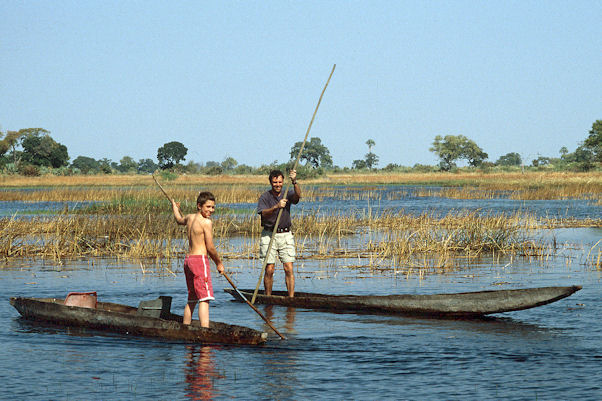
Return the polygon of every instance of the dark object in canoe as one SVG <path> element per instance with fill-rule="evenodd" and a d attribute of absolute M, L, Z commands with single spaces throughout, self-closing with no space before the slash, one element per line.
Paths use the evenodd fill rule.
<path fill-rule="evenodd" d="M 386 295 L 382 296 L 366 295 L 330 295 L 298 292 L 293 298 L 288 297 L 285 291 L 273 291 L 271 296 L 263 295 L 263 291 L 258 292 L 256 303 L 288 306 L 312 309 L 320 309 L 335 312 L 347 312 L 426 316 L 446 318 L 463 317 L 467 318 L 531 308 L 547 304 L 569 296 L 583 287 L 580 286 L 570 286 L 566 287 L 552 287 L 506 290 L 499 290 L 444 294 L 418 295 Z M 240 290 L 249 301 L 253 294 L 253 290 Z M 224 290 L 239 301 L 243 301 L 237 293 L 229 289 Z"/>
<path fill-rule="evenodd" d="M 160 297 L 161 302 L 157 303 L 142 301 L 140 308 L 105 302 L 98 302 L 95 308 L 72 306 L 66 306 L 63 299 L 49 298 L 33 298 L 11 297 L 10 302 L 24 318 L 67 326 L 73 326 L 130 335 L 200 343 L 248 344 L 253 345 L 264 343 L 267 339 L 267 333 L 241 326 L 211 321 L 209 328 L 202 328 L 198 321 L 193 321 L 191 325 L 182 325 L 182 317 L 163 310 L 164 302 L 161 298 L 168 298 L 170 303 L 170 297 Z M 142 311 L 150 305 L 159 305 L 157 311 L 166 318 L 147 316 L 148 312 Z"/>

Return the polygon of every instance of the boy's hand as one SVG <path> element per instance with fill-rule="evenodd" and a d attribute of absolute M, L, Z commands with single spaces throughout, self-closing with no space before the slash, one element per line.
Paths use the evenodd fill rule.
<path fill-rule="evenodd" d="M 222 263 L 219 263 L 216 267 L 218 272 L 221 274 L 223 274 L 224 270 L 224 267 Z"/>

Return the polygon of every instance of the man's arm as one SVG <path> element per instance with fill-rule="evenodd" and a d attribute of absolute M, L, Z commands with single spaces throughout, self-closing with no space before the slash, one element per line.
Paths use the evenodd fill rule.
<path fill-rule="evenodd" d="M 224 273 L 224 267 L 216 249 L 213 242 L 212 231 L 212 220 L 206 219 L 202 224 L 203 229 L 204 233 L 205 243 L 207 253 L 211 258 L 214 262 L 219 273 Z"/>
<path fill-rule="evenodd" d="M 301 197 L 301 190 L 299 185 L 296 179 L 296 170 L 291 170 L 290 174 L 289 174 L 291 181 L 292 185 L 293 183 L 294 195 L 290 198 L 291 203 L 295 204 L 298 203 Z"/>
<path fill-rule="evenodd" d="M 273 213 L 278 211 L 278 209 L 285 207 L 287 200 L 283 199 L 281 200 L 273 206 L 269 207 L 262 194 L 258 202 L 257 213 L 261 215 L 261 216 L 265 218 L 270 217 Z"/>
<path fill-rule="evenodd" d="M 264 217 L 268 217 L 272 215 L 272 214 L 276 212 L 280 209 L 285 207 L 288 200 L 286 199 L 281 199 L 278 203 L 273 206 L 274 207 L 263 209 L 261 211 L 261 215 Z"/>

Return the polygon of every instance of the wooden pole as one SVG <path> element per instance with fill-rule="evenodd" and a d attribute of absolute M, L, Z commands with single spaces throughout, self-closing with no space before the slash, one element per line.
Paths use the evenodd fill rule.
<path fill-rule="evenodd" d="M 298 164 L 312 126 L 319 107 L 326 89 L 337 65 L 334 64 L 330 74 L 322 91 L 315 109 L 308 127 L 301 147 L 298 152 L 297 157 L 293 166 L 293 170 L 296 170 Z M 259 287 L 263 278 L 269 256 L 282 213 L 282 209 L 280 209 L 278 213 L 276 221 L 268 247 L 266 255 L 264 259 L 258 281 L 250 303 L 254 304 L 255 302 Z M 290 184 L 288 183 L 284 192 L 283 199 L 286 199 Z"/>
<path fill-rule="evenodd" d="M 167 199 L 171 202 L 171 200 L 170 196 L 169 196 L 161 185 L 156 178 L 154 173 L 153 172 L 152 176 L 154 180 L 161 190 Z"/>
<path fill-rule="evenodd" d="M 284 337 L 260 311 L 251 303 L 248 300 L 238 289 L 231 279 L 230 278 L 224 271 L 222 274 L 224 276 L 234 289 L 245 302 L 260 316 L 277 335 L 281 337 L 281 339 L 286 340 L 286 337 Z"/>
<path fill-rule="evenodd" d="M 226 273 L 221 273 L 238 293 L 249 305 L 269 326 L 277 335 L 281 337 L 281 339 L 287 339 L 281 334 L 277 330 L 265 316 L 253 305 L 244 297 L 237 288 Z M 171 202 L 171 198 L 157 180 L 153 173 L 153 178 L 156 183 L 159 187 L 167 199 Z"/>

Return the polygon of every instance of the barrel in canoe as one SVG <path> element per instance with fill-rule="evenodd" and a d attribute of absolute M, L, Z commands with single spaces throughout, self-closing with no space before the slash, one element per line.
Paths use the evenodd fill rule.
<path fill-rule="evenodd" d="M 288 297 L 285 291 L 273 291 L 271 296 L 264 295 L 263 291 L 259 291 L 256 300 L 256 304 L 269 304 L 337 312 L 348 312 L 424 316 L 447 318 L 462 317 L 469 318 L 498 313 L 527 309 L 547 304 L 569 296 L 582 288 L 581 286 L 569 286 L 565 287 L 551 287 L 505 290 L 498 290 L 443 294 L 413 295 L 331 295 L 299 292 L 292 298 Z M 251 300 L 254 290 L 239 290 L 247 299 Z M 241 296 L 231 289 L 224 289 L 237 300 L 242 302 Z"/>
<path fill-rule="evenodd" d="M 191 325 L 182 325 L 182 317 L 165 310 L 161 310 L 161 306 L 153 308 L 153 301 L 145 301 L 141 302 L 138 308 L 130 306 L 106 302 L 94 302 L 90 305 L 83 306 L 69 305 L 68 299 L 46 298 L 34 298 L 12 297 L 10 302 L 24 318 L 31 320 L 51 323 L 63 326 L 80 327 L 134 336 L 152 337 L 170 340 L 199 343 L 213 343 L 257 345 L 267 341 L 267 333 L 241 326 L 211 321 L 209 329 L 201 327 L 198 321 L 194 320 Z M 168 299 L 171 305 L 171 297 L 159 297 Z M 157 309 L 158 314 L 154 314 L 152 309 Z M 151 307 L 143 307 L 145 302 Z"/>

